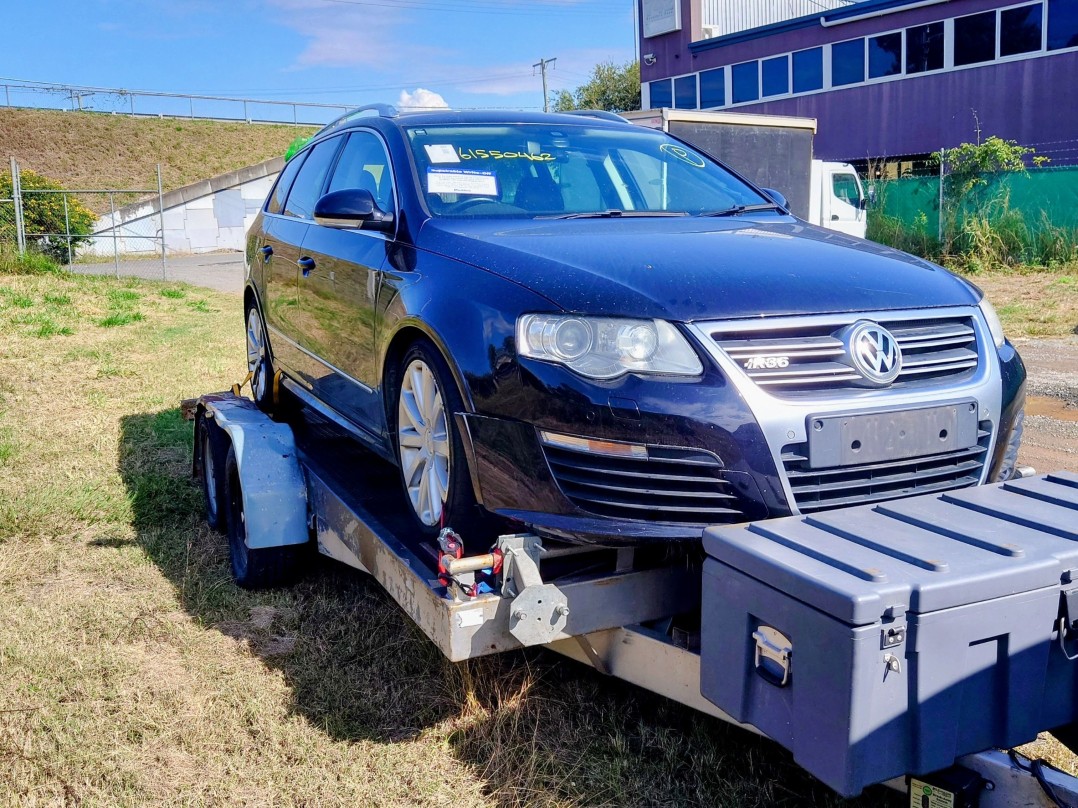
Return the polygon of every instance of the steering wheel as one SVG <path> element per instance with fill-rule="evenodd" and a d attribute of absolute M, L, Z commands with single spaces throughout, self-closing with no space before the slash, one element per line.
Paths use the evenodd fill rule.
<path fill-rule="evenodd" d="M 446 213 L 457 213 L 462 212 L 482 203 L 493 203 L 497 204 L 501 201 L 493 197 L 481 196 L 467 198 L 466 199 L 453 204 L 446 209 Z"/>

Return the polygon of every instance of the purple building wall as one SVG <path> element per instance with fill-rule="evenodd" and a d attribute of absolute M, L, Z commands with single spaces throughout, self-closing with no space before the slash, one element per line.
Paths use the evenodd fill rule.
<path fill-rule="evenodd" d="M 1078 51 L 1070 50 L 940 72 L 929 72 L 791 97 L 724 107 L 732 111 L 815 117 L 819 123 L 814 153 L 824 159 L 847 160 L 918 155 L 977 139 L 978 121 L 981 139 L 993 134 L 1038 148 L 1038 152 L 1059 152 L 1052 164 L 1078 162 L 1078 150 L 1051 147 L 1056 144 L 1078 145 Z M 692 43 L 693 30 L 700 24 L 692 8 L 699 0 L 682 0 L 682 31 L 641 40 L 641 52 L 655 55 L 654 65 L 641 64 L 642 83 L 889 31 L 1014 4 L 1015 0 L 958 0 L 910 10 L 899 9 L 875 18 L 826 27 L 819 24 L 758 36 L 748 32 Z"/>

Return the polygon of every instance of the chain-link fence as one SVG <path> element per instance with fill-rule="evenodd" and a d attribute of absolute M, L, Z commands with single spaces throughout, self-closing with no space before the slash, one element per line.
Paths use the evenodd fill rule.
<path fill-rule="evenodd" d="M 989 172 L 971 177 L 961 185 L 950 180 L 952 176 L 938 171 L 934 176 L 909 176 L 897 179 L 870 181 L 870 195 L 876 200 L 869 214 L 869 238 L 928 257 L 986 251 L 1005 263 L 1048 264 L 1078 258 L 1078 166 L 1030 168 L 1024 171 Z"/>
<path fill-rule="evenodd" d="M 166 277 L 166 259 L 161 168 L 157 167 L 157 188 L 99 189 L 56 189 L 29 171 L 24 175 L 17 161 L 12 157 L 9 172 L 0 176 L 0 246 L 21 251 L 32 248 L 69 267 L 81 263 L 112 263 L 115 274 L 119 274 L 121 260 L 154 258 L 160 260 L 162 277 Z"/>

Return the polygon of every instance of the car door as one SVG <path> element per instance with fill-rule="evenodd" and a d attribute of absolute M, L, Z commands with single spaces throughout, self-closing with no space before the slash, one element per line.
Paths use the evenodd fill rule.
<path fill-rule="evenodd" d="M 298 301 L 298 273 L 296 262 L 307 225 L 304 221 L 284 217 L 283 211 L 288 193 L 308 153 L 303 151 L 286 164 L 267 202 L 262 221 L 262 229 L 252 260 L 261 262 L 261 304 L 267 328 L 272 334 L 281 335 L 294 339 L 288 314 Z M 271 346 L 275 349 L 282 340 L 272 339 Z M 278 365 L 283 361 L 283 357 L 277 356 Z"/>
<path fill-rule="evenodd" d="M 856 175 L 851 170 L 831 169 L 823 188 L 825 207 L 825 214 L 822 224 L 831 229 L 863 238 L 866 232 L 860 183 Z"/>
<path fill-rule="evenodd" d="M 314 224 L 308 231 L 301 252 L 316 263 L 302 290 L 303 308 L 310 313 L 318 331 L 319 355 L 327 370 L 315 382 L 315 392 L 320 398 L 373 435 L 379 435 L 383 418 L 375 350 L 376 304 L 382 269 L 392 237 L 384 233 L 360 229 L 342 229 Z M 357 188 L 370 191 L 380 210 L 395 213 L 393 181 L 387 150 L 380 136 L 369 129 L 350 132 L 333 171 L 326 192 Z"/>
<path fill-rule="evenodd" d="M 324 370 L 316 359 L 322 347 L 319 327 L 307 305 L 308 298 L 302 293 L 315 264 L 300 251 L 313 222 L 314 206 L 322 194 L 337 153 L 345 138 L 339 136 L 322 141 L 311 148 L 291 185 L 279 216 L 275 216 L 271 230 L 274 240 L 268 244 L 273 250 L 267 275 L 268 301 L 263 305 L 267 311 L 267 326 L 275 360 L 303 383 L 312 388 Z"/>

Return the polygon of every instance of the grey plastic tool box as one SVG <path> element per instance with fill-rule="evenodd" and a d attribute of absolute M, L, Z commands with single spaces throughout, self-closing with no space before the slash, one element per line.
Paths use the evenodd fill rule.
<path fill-rule="evenodd" d="M 740 722 L 750 723 L 793 752 L 796 761 L 841 794 L 854 796 L 866 786 L 907 773 L 925 773 L 950 766 L 957 756 L 996 747 L 1007 748 L 1033 739 L 1037 732 L 1077 720 L 1078 662 L 1068 661 L 1058 641 L 1059 618 L 1073 599 L 1067 622 L 1078 619 L 1078 474 L 1060 473 L 1015 482 L 706 531 L 702 606 L 701 693 Z M 1078 638 L 1065 634 L 1067 653 L 1078 654 Z"/>

